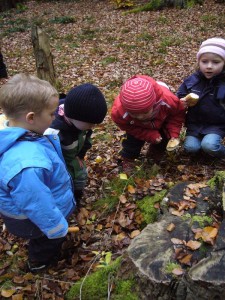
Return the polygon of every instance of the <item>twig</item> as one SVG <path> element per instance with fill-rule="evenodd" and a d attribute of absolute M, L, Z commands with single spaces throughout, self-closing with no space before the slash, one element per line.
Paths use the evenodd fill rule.
<path fill-rule="evenodd" d="M 35 298 L 36 296 L 38 300 L 42 300 L 43 299 L 41 291 L 42 291 L 42 281 L 38 280 L 35 282 L 36 289 Z"/>
<path fill-rule="evenodd" d="M 39 276 L 40 279 L 47 280 L 55 282 L 68 284 L 72 285 L 75 283 L 73 282 L 65 281 L 49 278 L 48 276 L 44 276 L 44 277 Z"/>
<path fill-rule="evenodd" d="M 108 295 L 107 300 L 110 300 L 110 295 L 112 290 L 112 286 L 113 282 L 111 282 L 111 275 L 109 272 L 108 277 Z"/>
<path fill-rule="evenodd" d="M 82 300 L 82 288 L 85 281 L 93 265 L 96 261 L 101 255 L 99 254 L 97 255 L 96 255 L 87 272 L 85 275 L 84 279 L 83 279 L 81 284 L 80 287 L 80 295 L 79 299 Z"/>

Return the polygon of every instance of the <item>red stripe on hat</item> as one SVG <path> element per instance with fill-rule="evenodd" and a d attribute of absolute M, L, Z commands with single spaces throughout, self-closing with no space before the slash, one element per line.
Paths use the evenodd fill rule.
<path fill-rule="evenodd" d="M 125 83 L 122 87 L 120 95 L 121 102 L 125 109 L 128 111 L 136 113 L 149 111 L 154 104 L 155 104 L 156 98 L 155 92 L 153 87 L 151 83 L 145 79 L 143 78 L 135 78 L 127 81 Z"/>

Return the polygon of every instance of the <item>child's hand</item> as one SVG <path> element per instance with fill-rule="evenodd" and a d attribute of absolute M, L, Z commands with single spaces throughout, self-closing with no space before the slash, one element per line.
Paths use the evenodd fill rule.
<path fill-rule="evenodd" d="M 185 109 L 188 108 L 188 104 L 185 97 L 183 98 L 180 99 L 180 100 L 183 105 L 183 106 Z"/>
<path fill-rule="evenodd" d="M 179 100 L 184 101 L 185 101 L 187 106 L 185 107 L 191 107 L 196 105 L 199 99 L 199 96 L 197 94 L 193 93 L 189 93 L 188 95 L 181 99 Z"/>
<path fill-rule="evenodd" d="M 179 146 L 180 142 L 179 138 L 171 138 L 168 142 L 166 148 L 167 151 L 172 151 L 176 150 Z"/>
<path fill-rule="evenodd" d="M 157 138 L 156 137 L 155 144 L 159 144 L 162 140 L 162 137 L 161 136 Z"/>

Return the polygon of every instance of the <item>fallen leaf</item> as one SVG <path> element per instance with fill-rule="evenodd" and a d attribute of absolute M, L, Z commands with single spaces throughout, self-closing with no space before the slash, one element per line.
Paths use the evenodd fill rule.
<path fill-rule="evenodd" d="M 132 231 L 130 235 L 131 239 L 135 238 L 137 236 L 141 233 L 140 230 L 136 230 Z"/>
<path fill-rule="evenodd" d="M 15 289 L 2 289 L 1 292 L 1 296 L 4 296 L 2 297 L 8 298 L 12 296 L 16 291 Z"/>
<path fill-rule="evenodd" d="M 129 193 L 134 194 L 135 193 L 135 189 L 132 185 L 128 185 L 127 189 Z"/>
<path fill-rule="evenodd" d="M 160 203 L 158 202 L 154 204 L 154 208 L 159 209 L 160 207 Z"/>
<path fill-rule="evenodd" d="M 190 267 L 191 263 L 192 254 L 188 254 L 186 255 L 181 259 L 178 261 L 183 264 L 188 265 L 189 265 Z"/>
<path fill-rule="evenodd" d="M 97 231 L 101 231 L 103 229 L 103 225 L 102 224 L 98 224 L 96 228 Z"/>
<path fill-rule="evenodd" d="M 121 232 L 121 233 L 115 236 L 115 240 L 118 241 L 120 241 L 124 239 L 125 237 L 126 239 L 126 234 L 123 232 Z"/>
<path fill-rule="evenodd" d="M 128 179 L 126 174 L 124 173 L 120 173 L 119 176 L 121 180 L 127 180 Z"/>
<path fill-rule="evenodd" d="M 187 242 L 186 245 L 186 246 L 192 250 L 196 250 L 200 248 L 201 244 L 200 242 L 191 240 Z"/>
<path fill-rule="evenodd" d="M 95 159 L 96 164 L 97 163 L 101 163 L 103 160 L 104 159 L 100 156 L 97 156 Z"/>
<path fill-rule="evenodd" d="M 171 238 L 172 243 L 178 245 L 184 244 L 183 240 L 181 240 L 177 238 Z"/>
<path fill-rule="evenodd" d="M 23 294 L 15 294 L 17 295 L 12 295 L 12 300 L 23 300 L 24 298 L 23 299 Z"/>
<path fill-rule="evenodd" d="M 20 276 L 14 276 L 13 281 L 15 283 L 16 283 L 20 284 L 24 282 L 24 277 Z"/>
<path fill-rule="evenodd" d="M 172 270 L 172 273 L 175 275 L 180 276 L 178 275 L 183 275 L 184 274 L 184 270 L 180 268 L 176 268 Z"/>
<path fill-rule="evenodd" d="M 177 168 L 180 172 L 184 171 L 184 170 L 186 166 L 184 165 L 178 165 Z"/>
<path fill-rule="evenodd" d="M 175 224 L 171 223 L 167 226 L 166 230 L 167 228 L 167 231 L 171 232 L 172 231 L 175 229 Z"/>
<path fill-rule="evenodd" d="M 125 203 L 127 202 L 127 197 L 126 199 L 125 195 L 120 195 L 119 198 L 120 202 L 124 204 Z"/>
<path fill-rule="evenodd" d="M 171 213 L 176 216 L 182 216 L 184 213 L 184 211 L 173 210 Z"/>

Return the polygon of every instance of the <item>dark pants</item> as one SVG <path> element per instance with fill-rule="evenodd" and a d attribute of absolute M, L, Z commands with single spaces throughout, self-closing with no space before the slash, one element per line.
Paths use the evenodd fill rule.
<path fill-rule="evenodd" d="M 141 150 L 145 143 L 145 141 L 140 140 L 136 138 L 129 134 L 125 134 L 124 138 L 122 140 L 122 149 L 120 152 L 121 156 L 125 158 L 131 159 L 135 159 L 139 157 L 140 153 Z"/>
<path fill-rule="evenodd" d="M 29 239 L 28 253 L 29 261 L 33 261 L 43 263 L 48 263 L 59 256 L 62 244 L 65 239 L 65 237 L 53 239 L 48 239 L 38 227 L 28 219 L 22 220 L 15 219 L 4 216 L 2 216 L 4 222 L 8 231 L 13 234 L 21 238 Z"/>
<path fill-rule="evenodd" d="M 125 135 L 122 141 L 122 150 L 120 151 L 120 155 L 125 158 L 131 159 L 135 159 L 139 157 L 141 150 L 145 143 L 145 141 L 140 140 L 129 134 L 125 134 Z M 168 140 L 168 139 L 163 131 L 160 131 L 160 133 L 162 137 L 162 141 L 158 144 L 154 144 L 150 145 L 152 149 L 153 148 L 157 151 L 165 151 Z"/>

